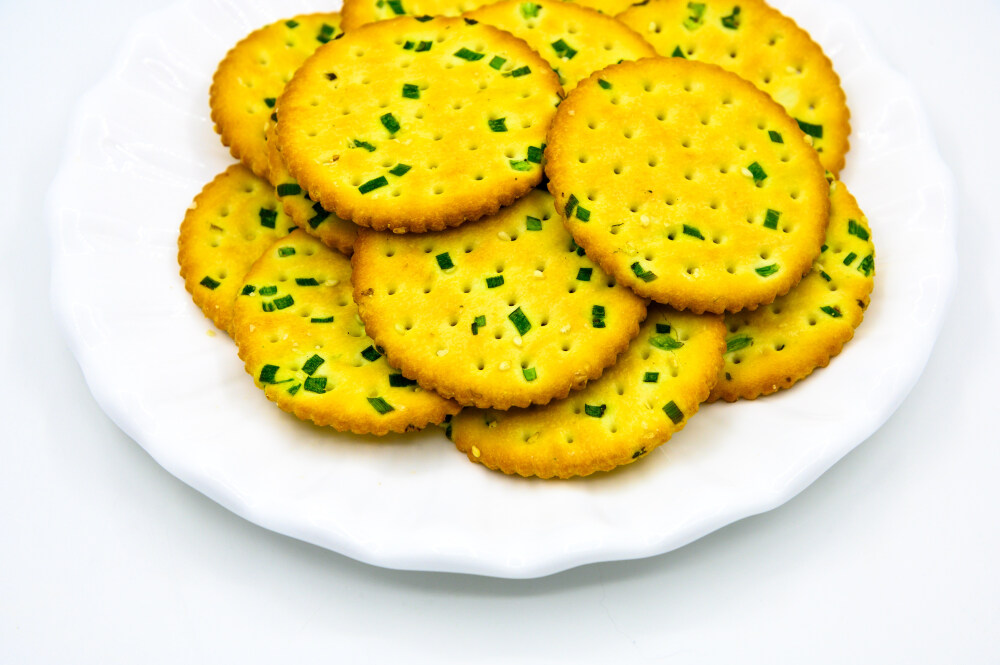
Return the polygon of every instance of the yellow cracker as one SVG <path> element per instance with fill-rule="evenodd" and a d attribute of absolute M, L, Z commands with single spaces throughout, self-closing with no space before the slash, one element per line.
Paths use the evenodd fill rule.
<path fill-rule="evenodd" d="M 441 421 L 460 410 L 458 405 L 409 382 L 392 369 L 363 329 L 352 296 L 350 261 L 299 229 L 270 247 L 247 274 L 234 308 L 234 337 L 247 371 L 271 401 L 299 418 L 342 431 L 376 435 L 413 430 Z"/>
<path fill-rule="evenodd" d="M 609 470 L 645 456 L 681 429 L 704 401 L 718 377 L 725 333 L 721 317 L 677 312 L 661 306 L 652 307 L 639 335 L 620 358 L 601 378 L 566 399 L 540 406 L 503 412 L 466 409 L 451 421 L 451 436 L 459 450 L 466 453 L 470 460 L 512 475 L 567 478 Z"/>
<path fill-rule="evenodd" d="M 874 274 L 874 248 L 867 220 L 853 197 L 841 182 L 832 185 L 830 220 L 824 247 L 811 272 L 788 294 L 753 312 L 726 315 L 729 334 L 722 375 L 711 396 L 711 400 L 722 398 L 732 402 L 741 397 L 752 399 L 790 386 L 809 375 L 816 367 L 825 367 L 850 339 L 861 322 L 873 288 Z"/>
<path fill-rule="evenodd" d="M 524 40 L 551 64 L 566 92 L 592 73 L 618 62 L 656 56 L 656 50 L 634 31 L 618 21 L 589 8 L 555 0 L 525 1 L 519 0 L 507 0 L 467 13 L 467 17 L 498 27 Z"/>
<path fill-rule="evenodd" d="M 455 17 L 484 5 L 489 4 L 490 0 L 344 0 L 342 11 L 344 29 L 352 31 L 366 24 L 404 16 L 422 17 L 427 16 L 440 16 Z"/>
<path fill-rule="evenodd" d="M 299 70 L 279 102 L 279 139 L 283 158 L 294 177 L 326 209 L 365 227 L 403 231 L 438 230 L 489 214 L 523 196 L 542 180 L 541 151 L 561 90 L 550 66 L 521 40 L 490 26 L 441 17 L 423 21 L 404 17 L 365 26 L 324 47 Z"/>
<path fill-rule="evenodd" d="M 296 70 L 318 47 L 334 38 L 340 23 L 339 13 L 320 13 L 298 16 L 271 24 L 253 32 L 233 47 L 219 65 L 215 73 L 210 90 L 211 117 L 224 145 L 228 146 L 233 157 L 244 162 L 255 174 L 266 178 L 268 174 L 268 157 L 265 139 L 266 126 L 278 98 Z"/>
<path fill-rule="evenodd" d="M 634 0 L 568 0 L 574 3 L 594 9 L 609 16 L 615 16 L 629 8 L 634 4 Z"/>
<path fill-rule="evenodd" d="M 358 227 L 351 222 L 341 219 L 333 213 L 327 211 L 318 203 L 313 202 L 288 171 L 281 156 L 276 134 L 276 123 L 271 123 L 267 133 L 269 164 L 269 179 L 273 183 L 284 210 L 298 227 L 321 240 L 328 246 L 348 255 L 352 253 Z"/>
<path fill-rule="evenodd" d="M 546 191 L 537 190 L 487 219 L 452 230 L 420 235 L 398 235 L 361 230 L 353 259 L 355 297 L 367 329 L 392 362 L 421 385 L 464 404 L 503 409 L 551 401 L 599 376 L 636 334 L 645 313 L 645 302 L 613 281 L 580 252 L 563 226 Z"/>
<path fill-rule="evenodd" d="M 195 302 L 220 329 L 231 332 L 233 303 L 248 269 L 274 241 L 288 233 L 294 226 L 279 204 L 271 185 L 240 164 L 234 164 L 204 187 L 186 213 L 181 226 L 178 240 L 180 273 Z"/>
<path fill-rule="evenodd" d="M 665 57 L 677 56 L 716 64 L 752 82 L 779 102 L 810 136 L 825 168 L 836 174 L 843 166 L 849 146 L 850 114 L 838 75 L 820 46 L 792 20 L 760 0 L 701 0 L 697 3 L 680 0 L 651 0 L 619 15 L 619 19 L 640 33 Z"/>
<path fill-rule="evenodd" d="M 651 58 L 607 68 L 579 85 L 561 105 L 550 132 L 546 158 L 550 189 L 573 237 L 606 271 L 641 295 L 679 308 L 719 313 L 755 307 L 789 291 L 810 268 L 823 240 L 828 216 L 828 186 L 821 164 L 796 124 L 779 105 L 748 82 L 715 66 L 678 59 Z"/>

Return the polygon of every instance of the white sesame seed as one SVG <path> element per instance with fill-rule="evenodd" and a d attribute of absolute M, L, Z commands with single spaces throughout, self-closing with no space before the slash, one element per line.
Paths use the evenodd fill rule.
<path fill-rule="evenodd" d="M 808 145 L 812 146 L 814 141 L 813 142 L 813 137 L 810 135 L 805 135 L 805 140 Z"/>
<path fill-rule="evenodd" d="M 748 168 L 744 167 L 741 170 L 742 174 L 748 177 L 752 177 L 753 175 L 751 171 Z"/>
<path fill-rule="evenodd" d="M 569 115 L 571 116 L 575 115 L 575 110 L 571 109 L 568 112 Z"/>
<path fill-rule="evenodd" d="M 544 278 L 544 274 L 543 271 L 535 269 L 534 273 L 534 277 L 539 279 Z"/>
<path fill-rule="evenodd" d="M 564 334 L 570 332 L 571 328 L 571 324 L 567 324 L 560 329 L 560 332 Z"/>
<path fill-rule="evenodd" d="M 655 32 L 658 26 L 655 22 L 650 22 L 648 26 L 648 31 L 653 32 Z"/>
<path fill-rule="evenodd" d="M 523 341 L 521 337 L 519 336 L 515 336 L 512 341 L 513 341 L 514 345 L 519 347 L 522 346 Z"/>
<path fill-rule="evenodd" d="M 502 371 L 506 371 L 506 370 L 510 369 L 510 364 L 508 361 L 504 361 L 499 364 L 498 369 Z"/>
<path fill-rule="evenodd" d="M 441 349 L 437 351 L 437 356 L 440 357 L 447 355 L 448 351 L 448 349 Z"/>
<path fill-rule="evenodd" d="M 249 332 L 254 332 L 255 328 L 255 326 L 254 324 L 250 324 L 249 327 Z"/>
<path fill-rule="evenodd" d="M 401 334 L 405 332 L 405 328 L 404 327 L 401 323 L 397 323 L 396 325 L 395 323 L 395 330 Z"/>
<path fill-rule="evenodd" d="M 787 66 L 786 69 L 787 72 L 792 74 L 797 73 L 797 69 L 793 66 Z"/>
<path fill-rule="evenodd" d="M 333 280 L 327 280 L 326 283 L 327 286 L 335 286 L 339 284 L 339 280 L 335 279 L 331 279 Z"/>
<path fill-rule="evenodd" d="M 473 454 L 474 457 L 479 458 L 481 454 L 481 452 L 476 446 L 472 446 L 471 450 Z"/>
<path fill-rule="evenodd" d="M 511 240 L 511 236 L 507 233 L 505 231 L 501 231 L 497 233 L 498 237 L 498 238 L 502 240 L 507 241 Z"/>

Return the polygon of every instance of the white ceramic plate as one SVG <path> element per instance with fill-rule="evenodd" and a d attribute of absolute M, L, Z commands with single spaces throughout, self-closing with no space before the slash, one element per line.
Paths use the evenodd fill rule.
<path fill-rule="evenodd" d="M 675 439 L 638 464 L 583 481 L 543 482 L 506 477 L 469 463 L 437 430 L 383 441 L 344 435 L 298 422 L 269 403 L 245 373 L 227 336 L 206 334 L 212 327 L 190 300 L 177 273 L 176 236 L 183 213 L 198 190 L 230 162 L 208 119 L 207 91 L 213 70 L 233 42 L 255 27 L 296 13 L 324 9 L 325 1 L 185 0 L 138 23 L 111 73 L 82 100 L 49 202 L 55 308 L 93 393 L 108 415 L 171 473 L 250 521 L 373 564 L 396 568 L 473 573 L 506 577 L 536 577 L 591 562 L 642 557 L 669 551 L 736 520 L 775 507 L 795 495 L 886 421 L 915 383 L 931 351 L 953 288 L 956 266 L 951 178 L 938 154 L 913 90 L 882 61 L 856 19 L 837 5 L 816 0 L 781 0 L 776 4 L 814 34 L 837 65 L 853 112 L 852 148 L 843 176 L 869 216 L 877 248 L 877 281 L 872 303 L 855 339 L 831 365 L 792 390 L 756 402 L 708 405 Z"/>

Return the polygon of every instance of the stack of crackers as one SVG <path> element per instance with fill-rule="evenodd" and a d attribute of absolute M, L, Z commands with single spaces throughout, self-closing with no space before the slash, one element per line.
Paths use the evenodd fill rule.
<path fill-rule="evenodd" d="M 470 460 L 511 475 L 566 478 L 608 470 L 643 458 L 685 426 L 704 401 L 754 399 L 791 386 L 837 355 L 862 320 L 873 287 L 874 253 L 868 221 L 837 176 L 848 152 L 849 110 L 833 65 L 804 29 L 760 0 L 665 0 L 503 1 L 481 7 L 477 0 L 345 0 L 342 12 L 294 16 L 263 27 L 236 44 L 217 68 L 210 93 L 211 119 L 237 162 L 207 185 L 184 216 L 179 239 L 180 272 L 196 305 L 234 340 L 248 372 L 269 399 L 291 415 L 342 431 L 381 435 L 438 424 Z"/>

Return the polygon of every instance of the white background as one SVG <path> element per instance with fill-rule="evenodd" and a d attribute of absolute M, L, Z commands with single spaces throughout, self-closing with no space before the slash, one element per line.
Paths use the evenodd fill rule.
<path fill-rule="evenodd" d="M 539 580 L 516 581 L 380 570 L 263 530 L 225 511 L 167 474 L 100 412 L 54 323 L 48 298 L 49 264 L 42 201 L 57 166 L 75 101 L 104 74 L 132 20 L 168 4 L 167 0 L 0 1 L 0 216 L 5 242 L 0 263 L 0 663 L 348 662 L 885 663 L 1000 663 L 1000 408 L 997 404 L 1000 337 L 1000 211 L 1000 2 L 968 0 L 945 4 L 911 0 L 845 0 L 875 35 L 887 60 L 912 80 L 928 111 L 940 148 L 959 183 L 959 293 L 925 374 L 902 407 L 882 429 L 792 502 L 768 514 L 742 521 L 676 552 L 642 561 L 593 565 Z"/>

